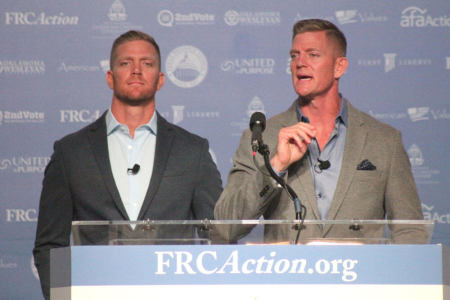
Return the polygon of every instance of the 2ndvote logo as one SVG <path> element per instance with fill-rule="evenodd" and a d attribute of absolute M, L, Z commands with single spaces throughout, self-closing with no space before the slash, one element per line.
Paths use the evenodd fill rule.
<path fill-rule="evenodd" d="M 446 15 L 438 16 L 433 16 L 427 13 L 428 11 L 427 9 L 423 9 L 415 6 L 411 6 L 404 9 L 401 14 L 400 26 L 406 28 L 417 27 L 421 28 L 426 27 L 450 27 L 450 17 Z"/>
<path fill-rule="evenodd" d="M 50 160 L 50 157 L 26 157 L 20 156 L 18 157 L 6 158 L 0 159 L 0 171 L 11 171 L 14 173 L 43 173 L 47 165 Z"/>
<path fill-rule="evenodd" d="M 158 13 L 157 18 L 158 22 L 161 26 L 170 27 L 177 25 L 213 25 L 215 22 L 215 15 L 206 13 L 201 13 L 195 12 L 185 13 L 173 12 L 167 9 L 163 9 Z"/>
<path fill-rule="evenodd" d="M 5 12 L 5 25 L 31 25 L 40 26 L 38 25 L 47 26 L 69 26 L 78 25 L 79 20 L 79 16 L 68 16 L 61 12 L 57 14 L 49 14 L 45 12 L 21 12 L 16 11 L 12 12 Z"/>
<path fill-rule="evenodd" d="M 171 82 L 181 88 L 191 88 L 197 86 L 203 81 L 207 74 L 208 68 L 208 63 L 206 58 L 202 51 L 193 46 L 185 45 L 186 46 L 181 46 L 171 51 L 168 56 L 165 63 L 166 73 Z"/>
<path fill-rule="evenodd" d="M 233 10 L 229 10 L 225 12 L 224 19 L 225 23 L 229 26 L 243 25 L 260 26 L 268 26 L 279 25 L 281 22 L 281 16 L 279 11 L 258 12 L 246 11 L 240 11 L 240 12 Z"/>
<path fill-rule="evenodd" d="M 9 111 L 3 110 L 1 111 L 0 112 L 0 125 L 4 124 L 13 123 L 43 123 L 45 120 L 45 114 L 44 112 L 40 112 L 24 110 L 16 111 Z"/>

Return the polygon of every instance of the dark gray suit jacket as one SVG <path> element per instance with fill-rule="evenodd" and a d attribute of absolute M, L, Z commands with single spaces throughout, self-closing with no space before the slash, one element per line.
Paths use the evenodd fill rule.
<path fill-rule="evenodd" d="M 332 220 L 374 220 L 385 219 L 410 220 L 423 219 L 420 203 L 412 174 L 408 157 L 403 147 L 399 131 L 354 108 L 348 101 L 344 100 L 348 108 L 348 125 L 341 171 L 327 219 Z M 229 175 L 227 184 L 215 208 L 215 219 L 257 219 L 262 216 L 266 219 L 296 219 L 293 203 L 271 177 L 258 170 L 252 159 L 252 153 L 250 145 L 251 133 L 246 129 L 241 139 L 240 145 L 233 158 L 233 166 Z M 309 161 L 306 155 L 289 167 L 285 178 L 307 209 L 306 219 L 320 220 L 320 218 Z M 302 238 L 367 238 L 378 237 L 383 234 L 382 228 L 367 231 L 351 232 L 345 226 L 328 225 L 323 228 L 319 225 L 310 225 L 301 233 Z M 278 133 L 281 128 L 290 126 L 298 122 L 295 101 L 288 110 L 269 119 L 262 138 L 271 151 L 271 156 L 276 152 Z M 394 241 L 400 243 L 423 242 L 427 239 L 423 228 L 416 229 L 395 227 L 393 231 Z M 268 241 L 292 240 L 296 233 L 289 227 L 273 227 L 265 227 L 265 236 Z M 246 231 L 234 229 L 224 233 L 226 238 L 235 239 L 245 235 Z M 366 159 L 376 166 L 376 170 L 358 170 L 357 166 Z M 265 169 L 262 158 L 259 154 L 256 161 L 261 170 Z"/>
<path fill-rule="evenodd" d="M 34 256 L 44 293 L 48 296 L 49 288 L 49 248 L 68 246 L 70 241 L 71 225 L 72 220 L 129 220 L 114 180 L 109 160 L 106 130 L 105 113 L 98 120 L 77 132 L 65 137 L 54 144 L 54 152 L 46 169 L 40 201 Z M 222 190 L 222 185 L 219 172 L 209 153 L 208 141 L 166 121 L 162 116 L 158 114 L 158 129 L 152 178 L 137 220 L 166 220 L 213 219 L 214 206 Z"/>

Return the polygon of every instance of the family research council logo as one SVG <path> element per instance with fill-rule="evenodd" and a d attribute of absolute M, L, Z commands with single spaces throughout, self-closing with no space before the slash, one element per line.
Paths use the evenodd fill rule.
<path fill-rule="evenodd" d="M 121 34 L 127 31 L 132 30 L 142 30 L 142 26 L 131 23 L 127 21 L 129 16 L 128 15 L 125 7 L 122 1 L 118 0 L 114 0 L 105 12 L 104 16 L 105 20 L 100 24 L 94 25 L 92 28 L 94 32 L 93 38 L 104 39 L 114 39 Z"/>
<path fill-rule="evenodd" d="M 263 12 L 259 12 L 243 11 L 239 12 L 234 10 L 230 10 L 225 13 L 224 18 L 225 23 L 229 26 L 243 25 L 264 26 L 278 25 L 281 23 L 281 19 L 280 12 L 276 11 Z"/>
<path fill-rule="evenodd" d="M 100 110 L 90 111 L 92 110 L 83 109 L 81 110 L 60 110 L 60 123 L 90 123 L 94 121 L 100 117 Z"/>
<path fill-rule="evenodd" d="M 46 66 L 43 60 L 0 60 L 0 75 L 4 74 L 23 75 L 44 75 L 46 70 Z"/>
<path fill-rule="evenodd" d="M 45 113 L 43 112 L 30 111 L 26 110 L 14 111 L 16 112 L 10 111 L 0 110 L 0 125 L 10 123 L 43 123 L 45 120 Z"/>
<path fill-rule="evenodd" d="M 165 63 L 166 73 L 171 82 L 181 88 L 191 88 L 197 86 L 203 81 L 207 74 L 208 68 L 208 62 L 203 52 L 194 46 L 186 45 L 185 46 L 181 46 L 171 51 L 168 56 Z"/>
<path fill-rule="evenodd" d="M 158 13 L 157 18 L 158 22 L 161 26 L 170 27 L 177 25 L 213 25 L 215 22 L 215 15 L 206 13 L 190 12 L 192 13 L 173 13 L 172 11 L 165 9 L 167 10 L 162 10 Z"/>
<path fill-rule="evenodd" d="M 450 27 L 450 17 L 446 15 L 435 17 L 427 13 L 428 9 L 424 9 L 414 6 L 412 6 L 407 8 L 402 11 L 401 16 L 400 26 L 403 27 Z"/>
<path fill-rule="evenodd" d="M 78 25 L 79 21 L 79 16 L 68 16 L 61 12 L 57 14 L 50 15 L 45 12 L 35 13 L 37 12 L 19 12 L 5 12 L 5 25 L 34 25 L 36 26 L 41 25 L 48 26 L 52 25 L 59 26 L 69 26 Z"/>
<path fill-rule="evenodd" d="M 47 165 L 50 160 L 50 157 L 25 157 L 21 156 L 19 157 L 5 158 L 0 160 L 0 171 L 11 171 L 14 173 L 43 173 Z"/>
<path fill-rule="evenodd" d="M 253 74 L 270 75 L 274 74 L 275 62 L 274 58 L 252 58 L 248 59 L 232 59 L 224 61 L 220 66 L 222 71 L 227 72 L 232 72 L 238 74 L 251 75 Z"/>

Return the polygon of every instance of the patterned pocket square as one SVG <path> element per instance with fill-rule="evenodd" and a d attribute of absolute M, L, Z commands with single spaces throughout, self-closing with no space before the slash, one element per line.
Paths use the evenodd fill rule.
<path fill-rule="evenodd" d="M 365 159 L 357 166 L 357 170 L 376 170 L 376 166 L 371 163 L 368 159 Z"/>

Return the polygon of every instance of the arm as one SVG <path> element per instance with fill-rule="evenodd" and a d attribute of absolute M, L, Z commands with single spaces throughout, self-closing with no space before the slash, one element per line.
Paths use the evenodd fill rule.
<path fill-rule="evenodd" d="M 46 168 L 43 183 L 39 207 L 39 212 L 35 243 L 33 251 L 35 262 L 39 275 L 44 296 L 48 300 L 50 291 L 50 249 L 52 248 L 68 246 L 70 242 L 70 235 L 72 216 L 72 202 L 69 188 L 64 169 L 62 152 L 57 141 L 54 146 L 54 152 L 49 163 Z"/>
<path fill-rule="evenodd" d="M 412 173 L 409 159 L 401 141 L 401 135 L 398 131 L 395 139 L 392 158 L 389 171 L 385 193 L 386 217 L 390 220 L 423 220 L 421 205 Z M 396 243 L 425 243 L 428 237 L 424 227 L 420 226 L 414 227 L 402 225 L 398 226 L 391 227 L 393 241 Z"/>

